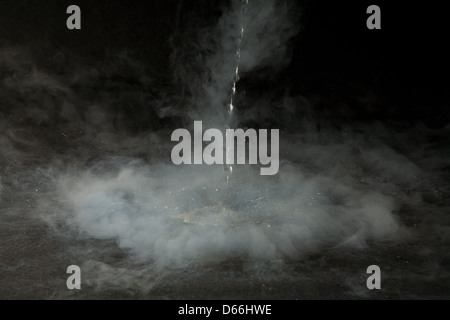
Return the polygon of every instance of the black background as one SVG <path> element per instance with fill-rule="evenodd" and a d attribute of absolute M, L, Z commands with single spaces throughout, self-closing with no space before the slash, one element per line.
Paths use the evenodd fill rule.
<path fill-rule="evenodd" d="M 429 127 L 443 127 L 449 122 L 448 99 L 449 50 L 447 44 L 447 24 L 445 5 L 438 1 L 415 3 L 408 1 L 348 1 L 305 0 L 299 1 L 303 8 L 302 25 L 303 30 L 293 43 L 294 52 L 291 64 L 280 76 L 278 80 L 288 82 L 292 92 L 308 97 L 323 97 L 316 107 L 319 114 L 341 121 L 392 120 L 407 123 L 422 121 Z M 137 52 L 141 59 L 147 61 L 162 73 L 169 68 L 170 38 L 176 28 L 177 14 L 186 15 L 192 25 L 211 25 L 221 14 L 220 7 L 223 1 L 82 1 L 18 1 L 0 2 L 1 39 L 9 44 L 26 44 L 45 55 L 49 47 L 64 49 L 88 59 L 101 60 L 105 54 L 125 48 Z M 69 31 L 66 27 L 66 7 L 71 4 L 80 5 L 82 12 L 82 30 Z M 366 26 L 366 9 L 371 3 L 380 6 L 382 13 L 382 30 L 368 30 Z M 365 104 L 354 97 L 362 92 L 369 92 L 377 98 L 370 104 Z M 180 2 L 183 9 L 177 13 Z"/>

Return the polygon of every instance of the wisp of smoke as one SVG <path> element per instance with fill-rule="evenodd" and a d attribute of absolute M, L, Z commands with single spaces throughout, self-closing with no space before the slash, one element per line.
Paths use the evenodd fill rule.
<path fill-rule="evenodd" d="M 238 67 L 240 76 L 244 77 L 248 73 L 263 68 L 265 76 L 270 76 L 278 72 L 287 66 L 291 60 L 290 41 L 300 30 L 299 23 L 300 10 L 293 1 L 268 0 L 270 1 L 249 1 L 245 10 L 242 10 L 245 1 L 231 1 L 229 5 L 223 9 L 223 13 L 216 25 L 199 31 L 195 39 L 189 38 L 189 41 L 180 41 L 174 44 L 172 58 L 172 71 L 178 84 L 182 86 L 185 93 L 182 103 L 188 106 L 187 116 L 193 119 L 200 118 L 210 126 L 223 126 L 226 121 L 226 114 L 236 67 Z M 166 108 L 163 115 L 180 114 L 176 109 Z M 236 57 L 238 49 L 240 57 L 238 65 Z M 241 31 L 243 36 L 240 40 Z"/>

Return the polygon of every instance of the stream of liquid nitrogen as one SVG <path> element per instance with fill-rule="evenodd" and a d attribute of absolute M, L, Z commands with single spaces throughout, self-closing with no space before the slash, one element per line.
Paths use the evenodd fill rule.
<path fill-rule="evenodd" d="M 235 109 L 234 103 L 234 99 L 236 92 L 236 85 L 239 80 L 239 69 L 241 57 L 241 49 L 244 36 L 245 28 L 244 17 L 247 11 L 248 5 L 248 0 L 241 0 L 240 16 L 239 35 L 237 42 L 236 55 L 235 62 L 236 60 L 230 99 L 228 105 L 228 118 L 226 126 L 226 129 L 229 129 L 232 125 L 233 118 Z M 224 168 L 226 172 L 226 183 L 228 187 L 229 185 L 233 170 L 233 166 L 228 163 L 233 163 L 233 159 L 229 159 L 231 154 L 227 146 L 225 152 L 227 158 L 226 159 Z"/>

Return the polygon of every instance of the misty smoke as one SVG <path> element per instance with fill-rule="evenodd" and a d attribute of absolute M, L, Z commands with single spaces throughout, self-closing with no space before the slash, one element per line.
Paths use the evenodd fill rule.
<path fill-rule="evenodd" d="M 190 105 L 188 116 L 193 119 L 201 118 L 209 124 L 222 127 L 227 121 L 227 104 L 229 103 L 236 67 L 238 67 L 240 77 L 245 77 L 246 73 L 258 70 L 264 70 L 264 76 L 271 77 L 288 65 L 291 59 L 290 40 L 300 32 L 300 10 L 294 2 L 288 1 L 271 0 L 269 1 L 242 1 L 231 1 L 223 9 L 223 13 L 215 26 L 209 26 L 200 30 L 193 40 L 183 41 L 183 33 L 175 35 L 173 40 L 172 67 L 175 81 L 182 87 L 185 94 L 183 102 Z M 166 106 L 164 114 L 177 114 L 177 110 L 172 110 Z M 239 62 L 236 57 L 238 49 L 240 56 Z M 240 40 L 242 31 L 242 42 Z"/>
<path fill-rule="evenodd" d="M 434 224 L 430 228 L 418 214 L 419 210 L 433 210 L 433 202 L 440 206 L 439 216 L 449 212 L 442 200 L 448 192 L 442 173 L 448 162 L 448 151 L 440 145 L 430 145 L 429 137 L 448 137 L 448 128 L 433 131 L 420 124 L 400 132 L 384 124 L 323 126 L 312 111 L 314 104 L 303 97 L 271 97 L 263 95 L 256 99 L 241 96 L 237 107 L 243 121 L 257 121 L 263 112 L 281 124 L 298 119 L 297 130 L 280 130 L 280 172 L 274 177 L 260 176 L 256 166 L 239 166 L 227 188 L 223 166 L 174 166 L 170 160 L 172 130 L 192 120 L 203 120 L 210 125 L 224 126 L 235 68 L 236 41 L 242 24 L 245 28 L 239 65 L 242 78 L 272 76 L 290 64 L 290 42 L 300 31 L 300 9 L 289 1 L 250 1 L 245 15 L 241 14 L 241 1 L 232 1 L 223 7 L 222 14 L 215 23 L 188 37 L 189 29 L 181 30 L 170 39 L 172 47 L 170 85 L 158 87 L 158 81 L 138 58 L 127 52 L 111 55 L 100 63 L 85 60 L 68 52 L 60 51 L 49 57 L 41 57 L 30 48 L 5 46 L 0 50 L 0 161 L 2 168 L 0 179 L 1 220 L 6 223 L 20 217 L 49 230 L 49 239 L 60 239 L 62 248 L 54 248 L 57 263 L 70 265 L 65 256 L 78 261 L 91 285 L 100 290 L 126 290 L 132 288 L 148 292 L 170 276 L 236 263 L 255 276 L 269 279 L 274 270 L 290 280 L 291 262 L 308 263 L 310 256 L 333 254 L 345 256 L 377 246 L 403 245 L 420 234 L 435 230 L 444 233 L 447 227 Z M 18 257 L 0 264 L 0 272 L 11 272 L 22 266 Z M 442 267 L 439 263 L 429 268 L 437 272 Z"/>
<path fill-rule="evenodd" d="M 271 180 L 256 179 L 252 168 L 240 168 L 243 173 L 233 182 L 237 188 L 225 189 L 222 167 L 194 169 L 169 165 L 139 163 L 136 159 L 108 159 L 107 164 L 97 163 L 92 170 L 70 173 L 57 179 L 60 200 L 71 205 L 72 209 L 68 215 L 68 223 L 91 237 L 102 239 L 117 239 L 119 247 L 131 250 L 134 257 L 162 267 L 184 268 L 190 265 L 236 258 L 262 261 L 298 259 L 305 253 L 319 247 L 348 245 L 362 247 L 367 239 L 378 240 L 394 237 L 399 228 L 395 213 L 397 203 L 391 196 L 376 189 L 365 190 L 353 181 L 344 182 L 332 176 L 307 176 L 309 169 L 303 170 L 290 164 L 309 151 L 310 147 L 293 143 L 282 146 L 287 150 L 299 150 L 299 155 L 286 155 L 286 163 L 278 177 Z M 212 115 L 224 108 L 229 95 L 235 64 L 236 41 L 242 24 L 246 30 L 242 52 L 242 69 L 247 72 L 258 67 L 270 67 L 272 72 L 289 62 L 287 42 L 298 30 L 289 14 L 292 10 L 286 2 L 267 1 L 250 4 L 245 14 L 241 12 L 240 1 L 234 1 L 221 17 L 214 32 L 213 52 L 206 57 L 205 74 L 199 77 L 206 95 L 195 102 L 203 107 L 203 111 Z M 361 152 L 361 159 L 342 150 L 342 163 L 359 161 L 370 167 L 379 165 L 375 157 L 363 158 L 365 153 Z M 327 162 L 321 163 L 324 156 L 318 149 L 316 154 L 309 155 L 307 160 L 315 162 L 322 172 L 333 165 Z M 410 175 L 416 174 L 407 161 L 395 161 Z M 338 168 L 339 173 L 348 177 L 356 173 Z M 194 74 L 187 74 L 182 76 L 189 81 L 198 77 Z M 94 121 L 101 123 L 108 119 L 97 120 L 93 115 Z M 160 142 L 170 148 L 169 142 Z M 160 159 L 151 156 L 154 163 Z M 109 169 L 102 174 L 104 165 Z"/>

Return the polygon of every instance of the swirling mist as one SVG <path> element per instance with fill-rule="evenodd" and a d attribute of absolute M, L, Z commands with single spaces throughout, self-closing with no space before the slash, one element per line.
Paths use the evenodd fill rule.
<path fill-rule="evenodd" d="M 291 61 L 291 40 L 302 32 L 302 8 L 289 1 L 250 1 L 246 15 L 241 16 L 239 0 L 224 4 L 217 19 L 199 28 L 188 14 L 177 21 L 178 28 L 170 38 L 171 52 L 169 69 L 164 76 L 164 84 L 141 59 L 126 51 L 108 55 L 102 62 L 92 61 L 63 50 L 55 50 L 48 58 L 34 53 L 32 47 L 3 45 L 0 50 L 0 129 L 0 162 L 3 168 L 0 178 L 1 219 L 3 226 L 27 224 L 27 241 L 22 241 L 8 229 L 0 271 L 14 281 L 16 270 L 28 271 L 33 263 L 44 264 L 33 252 L 39 248 L 46 248 L 45 262 L 62 266 L 79 263 L 87 280 L 82 284 L 95 289 L 86 295 L 112 297 L 145 293 L 149 297 L 183 296 L 183 290 L 178 295 L 169 293 L 187 278 L 188 288 L 194 281 L 207 281 L 215 271 L 228 281 L 264 281 L 275 287 L 295 278 L 308 288 L 314 287 L 306 275 L 308 270 L 331 281 L 332 276 L 321 273 L 324 268 L 322 257 L 355 259 L 360 253 L 399 247 L 404 248 L 431 230 L 440 236 L 448 225 L 443 220 L 449 207 L 442 202 L 448 190 L 444 175 L 449 151 L 443 147 L 448 139 L 448 128 L 434 130 L 418 124 L 402 131 L 380 122 L 359 125 L 327 123 L 314 112 L 315 104 L 303 96 L 254 91 L 250 82 L 276 78 Z M 191 130 L 192 120 L 203 120 L 211 125 L 225 126 L 226 107 L 233 79 L 236 45 L 240 22 L 245 26 L 240 65 L 242 86 L 238 83 L 238 122 L 244 126 L 268 124 L 280 128 L 280 170 L 275 177 L 260 176 L 258 166 L 238 165 L 227 187 L 223 166 L 174 166 L 170 160 L 172 130 L 184 126 Z M 365 296 L 349 274 L 344 272 L 344 295 Z M 221 293 L 212 290 L 212 295 L 185 293 L 189 297 L 243 297 L 230 289 Z M 52 289 L 63 280 L 55 275 L 46 297 L 70 297 L 70 293 Z M 439 276 L 444 262 L 437 261 L 425 268 L 434 272 L 431 278 Z M 423 243 L 420 247 L 421 257 L 436 257 L 436 252 Z M 271 297 L 271 293 L 265 289 L 260 297 Z M 286 292 L 287 296 L 294 297 L 299 292 Z M 23 295 L 32 296 L 36 293 L 30 290 Z M 435 215 L 421 216 L 430 210 Z M 442 143 L 430 143 L 433 138 Z"/>

